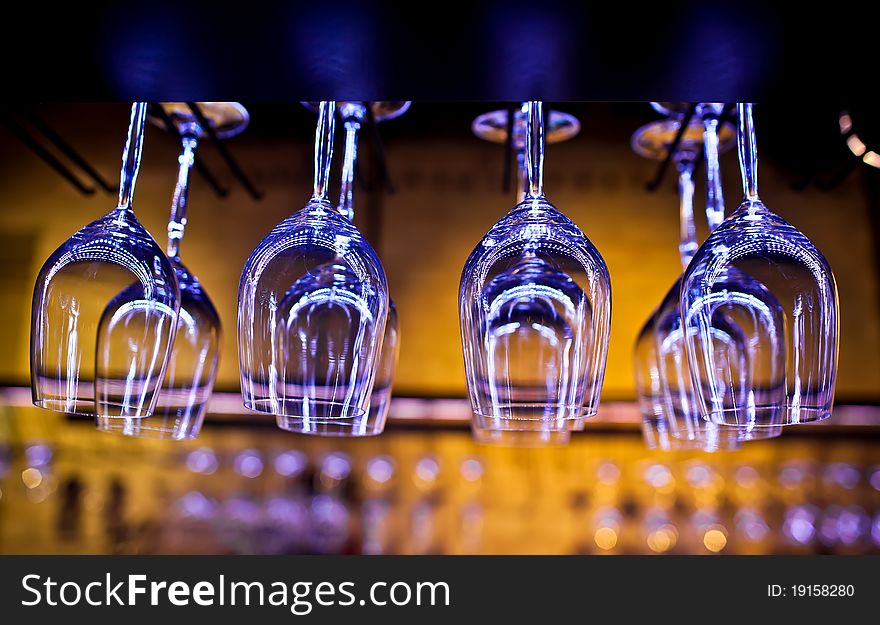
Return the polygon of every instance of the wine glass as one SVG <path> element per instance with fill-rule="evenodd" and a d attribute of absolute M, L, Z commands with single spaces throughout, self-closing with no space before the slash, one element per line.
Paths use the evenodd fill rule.
<path fill-rule="evenodd" d="M 378 367 L 371 394 L 368 413 L 360 417 L 316 423 L 307 433 L 314 433 L 326 436 L 368 436 L 382 434 L 390 407 L 393 382 L 399 355 L 399 320 L 396 307 L 389 295 L 387 317 Z M 381 101 L 366 103 L 350 101 L 337 103 L 337 109 L 345 130 L 345 143 L 339 199 L 336 210 L 350 221 L 354 220 L 354 185 L 357 162 L 359 132 L 367 116 L 367 105 L 372 113 L 372 120 L 377 123 L 395 118 L 407 111 L 411 101 Z M 304 103 L 309 109 L 318 110 L 318 104 Z"/>
<path fill-rule="evenodd" d="M 681 316 L 688 360 L 700 415 L 719 424 L 756 428 L 821 421 L 831 415 L 838 353 L 838 304 L 836 286 L 832 271 L 823 255 L 803 234 L 764 206 L 757 193 L 757 157 L 751 103 L 738 105 L 738 145 L 745 197 L 743 203 L 710 235 L 698 251 L 683 278 L 681 288 Z M 767 324 L 768 317 L 781 319 L 779 326 L 764 330 L 779 344 L 762 344 L 751 357 L 748 384 L 742 384 L 742 373 L 715 358 L 712 336 L 721 318 L 735 318 L 740 325 Z M 750 292 L 729 291 L 728 282 L 731 272 L 759 287 Z"/>
<path fill-rule="evenodd" d="M 517 166 L 516 185 L 516 197 L 518 202 L 525 200 L 528 186 L 528 172 L 525 153 L 526 118 L 528 103 L 524 102 L 513 110 L 513 121 L 508 119 L 508 110 L 495 110 L 480 115 L 474 119 L 471 127 L 474 134 L 480 138 L 495 143 L 507 143 L 509 127 L 512 131 L 513 136 L 511 140 Z M 483 426 L 474 419 L 471 423 L 471 428 L 474 439 L 481 444 L 516 447 L 561 446 L 569 443 L 571 430 L 582 430 L 585 424 L 585 419 L 573 419 L 566 422 L 567 429 L 556 430 L 551 422 L 549 429 L 532 430 L 533 425 L 520 430 L 506 429 L 495 430 Z M 567 140 L 577 135 L 580 130 L 580 123 L 573 115 L 552 109 L 547 117 L 545 125 L 545 143 L 555 143 Z M 516 427 L 512 422 L 509 427 Z"/>
<path fill-rule="evenodd" d="M 732 268 L 718 278 L 718 284 L 738 307 L 719 311 L 712 334 L 712 342 L 704 347 L 713 350 L 715 363 L 736 372 L 737 387 L 730 389 L 742 398 L 761 390 L 762 377 L 783 354 L 780 334 L 784 321 L 781 306 L 760 282 Z M 708 424 L 699 412 L 685 352 L 685 335 L 680 316 L 680 278 L 665 297 L 655 319 L 655 332 L 657 337 L 661 387 L 666 400 L 669 431 L 677 438 L 693 441 L 713 441 L 722 436 L 742 441 L 771 438 L 782 434 L 777 422 L 769 421 L 763 429 L 747 423 L 722 432 L 716 431 L 716 425 Z M 707 168 L 707 196 L 706 215 L 711 233 L 724 218 L 724 205 L 718 163 L 719 146 L 718 119 L 724 105 L 716 103 L 701 103 L 697 108 L 703 123 L 703 134 Z M 696 239 L 690 236 L 683 262 L 686 268 L 697 248 Z M 726 148 L 732 144 L 733 131 L 724 126 L 722 145 Z M 695 155 L 698 144 L 690 147 Z M 679 110 L 688 105 L 680 103 Z"/>
<path fill-rule="evenodd" d="M 34 291 L 31 334 L 31 378 L 33 402 L 39 407 L 75 414 L 113 418 L 143 418 L 153 413 L 170 354 L 178 317 L 180 293 L 174 270 L 166 255 L 133 214 L 132 199 L 141 158 L 147 103 L 133 103 L 121 174 L 118 204 L 111 212 L 78 231 L 48 258 L 38 275 Z"/>
<path fill-rule="evenodd" d="M 713 350 L 713 360 L 728 370 L 738 371 L 739 387 L 733 391 L 745 399 L 762 383 L 762 373 L 773 366 L 783 354 L 782 329 L 785 321 L 782 307 L 764 285 L 734 268 L 729 268 L 724 276 L 718 276 L 717 286 L 725 290 L 730 298 L 742 303 L 735 311 L 719 309 L 712 333 L 712 343 L 704 347 Z M 693 441 L 717 438 L 719 426 L 704 419 L 698 410 L 686 354 L 685 333 L 680 323 L 680 278 L 663 301 L 657 323 L 664 384 L 670 410 L 670 423 L 673 437 Z M 727 148 L 733 145 L 733 131 L 725 132 L 724 143 L 719 145 L 719 117 L 724 107 L 721 103 L 702 103 L 697 107 L 704 124 L 704 150 L 707 174 L 707 193 L 706 216 L 711 234 L 723 220 L 725 211 L 719 164 L 720 147 Z M 767 427 L 757 427 L 751 423 L 722 427 L 720 434 L 742 441 L 767 439 L 779 436 L 782 431 L 777 420 L 768 420 Z"/>
<path fill-rule="evenodd" d="M 529 175 L 529 189 L 526 197 L 490 230 L 468 258 L 463 270 L 460 289 L 460 317 L 465 366 L 472 409 L 477 426 L 497 430 L 567 430 L 568 422 L 596 415 L 603 378 L 610 326 L 611 291 L 609 274 L 601 255 L 575 224 L 545 199 L 543 189 L 544 124 L 542 102 L 532 101 L 527 104 L 526 159 Z"/>
<path fill-rule="evenodd" d="M 649 448 L 667 450 L 694 449 L 707 451 L 739 449 L 740 441 L 733 431 L 726 431 L 714 424 L 709 424 L 696 436 L 689 438 L 675 438 L 676 412 L 691 414 L 693 402 L 689 374 L 681 365 L 683 350 L 680 330 L 669 316 L 670 302 L 674 302 L 672 313 L 677 313 L 677 297 L 680 281 L 680 276 L 661 304 L 650 316 L 638 335 L 634 348 L 634 369 L 636 388 L 642 419 L 643 438 Z M 692 120 L 684 130 L 673 158 L 678 174 L 680 225 L 679 252 L 683 268 L 687 267 L 698 246 L 693 209 L 694 184 L 693 175 L 696 160 L 703 142 L 704 128 L 698 120 Z M 681 116 L 673 115 L 669 119 L 653 122 L 640 128 L 634 133 L 631 145 L 640 156 L 656 160 L 665 159 L 683 122 Z M 735 332 L 719 338 L 719 344 L 727 347 L 734 358 L 740 353 L 738 340 L 739 336 Z M 732 132 L 728 132 L 726 139 L 732 138 Z"/>
<path fill-rule="evenodd" d="M 98 417 L 97 429 L 135 437 L 186 440 L 196 438 L 201 428 L 216 377 L 220 352 L 221 322 L 214 306 L 198 279 L 181 261 L 179 250 L 187 223 L 189 176 L 195 160 L 195 152 L 204 130 L 186 103 L 161 103 L 165 113 L 174 125 L 181 140 L 182 150 L 178 158 L 179 167 L 176 185 L 172 199 L 166 250 L 180 287 L 180 305 L 179 318 L 169 363 L 153 415 L 143 419 L 110 419 Z M 239 134 L 247 126 L 249 119 L 246 109 L 237 102 L 202 102 L 198 106 L 218 138 L 225 139 Z M 152 119 L 158 125 L 163 125 L 160 120 Z"/>
<path fill-rule="evenodd" d="M 375 252 L 348 218 L 340 214 L 327 198 L 327 186 L 333 147 L 335 101 L 320 104 L 316 137 L 314 192 L 306 206 L 280 223 L 257 247 L 247 261 L 240 281 L 238 327 L 241 380 L 244 406 L 253 411 L 276 414 L 278 427 L 295 432 L 316 433 L 320 427 L 362 417 L 369 409 L 369 401 L 379 362 L 388 311 L 388 293 L 385 272 Z"/>

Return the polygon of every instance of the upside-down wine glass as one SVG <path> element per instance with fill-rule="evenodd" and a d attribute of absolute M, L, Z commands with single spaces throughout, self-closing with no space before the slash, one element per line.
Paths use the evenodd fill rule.
<path fill-rule="evenodd" d="M 320 433 L 321 428 L 363 417 L 369 409 L 370 395 L 378 367 L 388 311 L 388 294 L 385 272 L 374 250 L 346 216 L 341 215 L 326 197 L 333 146 L 335 101 L 320 104 L 316 136 L 314 190 L 306 206 L 280 223 L 256 248 L 244 266 L 239 292 L 239 356 L 244 406 L 252 410 L 276 415 L 279 428 L 300 433 Z"/>
<path fill-rule="evenodd" d="M 37 406 L 55 411 L 111 418 L 140 418 L 152 415 L 167 365 L 177 323 L 180 294 L 174 271 L 166 255 L 133 214 L 132 201 L 141 158 L 147 103 L 133 103 L 120 180 L 118 204 L 110 213 L 84 227 L 52 253 L 38 274 L 34 291 L 31 334 L 31 376 L 33 401 Z"/>
<path fill-rule="evenodd" d="M 687 356 L 701 416 L 718 424 L 762 428 L 819 421 L 830 416 L 833 401 L 838 349 L 838 304 L 835 280 L 825 257 L 800 231 L 766 208 L 758 197 L 756 148 L 751 104 L 739 104 L 738 146 L 745 198 L 742 204 L 706 239 L 683 277 L 681 289 L 681 315 L 687 346 Z M 742 327 L 781 317 L 780 327 L 769 329 L 768 335 L 779 341 L 779 345 L 765 344 L 752 353 L 745 385 L 740 371 L 716 358 L 712 339 L 722 319 L 733 319 Z M 732 271 L 739 282 L 745 277 L 761 289 L 743 293 L 731 292 L 728 283 Z"/>
<path fill-rule="evenodd" d="M 478 427 L 498 430 L 567 430 L 570 422 L 596 415 L 603 380 L 610 326 L 611 290 L 607 267 L 598 251 L 576 225 L 545 199 L 543 189 L 544 128 L 542 102 L 532 101 L 527 105 L 526 156 L 530 185 L 526 197 L 491 229 L 468 258 L 462 274 L 460 290 L 460 317 L 465 366 L 472 409 Z"/>
<path fill-rule="evenodd" d="M 508 139 L 508 127 L 513 131 L 512 143 L 517 168 L 516 175 L 516 199 L 519 203 L 525 199 L 528 188 L 528 172 L 525 146 L 527 102 L 523 102 L 519 107 L 513 110 L 513 122 L 509 125 L 508 110 L 495 110 L 480 115 L 472 122 L 472 132 L 479 138 L 496 143 L 505 144 Z M 481 444 L 516 447 L 561 446 L 569 443 L 571 430 L 582 429 L 585 422 L 582 418 L 567 421 L 568 428 L 558 429 L 552 424 L 546 429 L 534 429 L 527 427 L 519 430 L 509 429 L 493 429 L 484 426 L 472 418 L 471 428 L 474 439 Z M 552 109 L 545 120 L 545 140 L 548 144 L 561 142 L 576 136 L 580 130 L 580 123 L 573 115 Z"/>
<path fill-rule="evenodd" d="M 398 315 L 395 305 L 389 294 L 388 313 L 378 366 L 370 398 L 369 410 L 365 415 L 348 420 L 335 420 L 331 422 L 316 424 L 316 433 L 326 436 L 369 436 L 381 434 L 384 429 L 390 407 L 393 382 L 398 361 L 400 344 Z M 379 101 L 366 103 L 354 101 L 337 102 L 337 109 L 345 131 L 345 142 L 339 199 L 336 210 L 350 221 L 354 221 L 354 192 L 358 153 L 358 139 L 361 128 L 368 117 L 367 106 L 369 106 L 373 122 L 377 123 L 396 118 L 406 112 L 412 103 L 408 101 Z M 318 107 L 306 102 L 307 107 L 317 111 Z"/>
<path fill-rule="evenodd" d="M 220 351 L 221 322 L 214 306 L 198 279 L 180 260 L 180 246 L 188 221 L 188 195 L 191 170 L 195 162 L 195 152 L 204 130 L 186 103 L 161 103 L 162 108 L 180 135 L 182 150 L 178 158 L 177 182 L 172 198 L 166 250 L 180 285 L 180 312 L 170 360 L 153 415 L 143 419 L 115 419 L 97 418 L 97 429 L 134 437 L 185 440 L 196 438 L 200 432 L 217 373 Z M 211 125 L 218 139 L 229 139 L 244 130 L 250 120 L 246 109 L 237 102 L 204 102 L 198 104 L 203 115 Z M 163 125 L 160 120 L 152 119 L 158 125 Z"/>
<path fill-rule="evenodd" d="M 753 279 L 731 268 L 718 282 L 739 305 L 735 310 L 718 310 L 711 348 L 716 362 L 737 373 L 739 386 L 735 391 L 743 398 L 753 392 L 760 383 L 762 368 L 778 359 L 782 353 L 781 331 L 783 323 L 781 308 L 764 286 Z M 662 301 L 655 322 L 655 334 L 660 366 L 660 384 L 667 409 L 670 431 L 675 438 L 723 447 L 725 440 L 745 441 L 772 438 L 781 434 L 780 426 L 759 428 L 749 424 L 732 427 L 724 427 L 708 422 L 700 415 L 686 355 L 686 341 L 680 314 L 680 277 Z M 725 105 L 717 103 L 702 103 L 697 107 L 704 124 L 703 145 L 706 158 L 707 182 L 706 218 L 712 233 L 724 218 L 724 206 L 719 167 L 719 147 L 718 118 Z M 724 148 L 732 144 L 733 134 L 724 126 Z M 688 255 L 689 261 L 698 248 L 693 238 Z"/>
<path fill-rule="evenodd" d="M 783 346 L 781 333 L 784 322 L 781 306 L 762 284 L 730 267 L 724 277 L 719 276 L 716 284 L 742 303 L 736 314 L 719 310 L 712 348 L 716 362 L 739 372 L 739 395 L 746 398 L 761 381 L 761 368 L 781 358 Z M 720 437 L 742 441 L 762 440 L 781 436 L 782 428 L 776 423 L 768 423 L 768 427 L 756 427 L 750 423 L 734 426 L 722 426 L 706 420 L 700 414 L 687 359 L 685 335 L 682 329 L 680 310 L 680 279 L 672 288 L 662 304 L 657 326 L 664 391 L 670 411 L 671 434 L 678 439 L 690 441 L 716 440 Z M 704 143 L 707 177 L 706 217 L 710 234 L 723 222 L 725 211 L 719 164 L 719 117 L 725 108 L 722 103 L 701 103 L 698 108 L 705 127 Z M 734 136 L 725 126 L 724 150 L 732 144 Z M 760 301 L 762 305 L 754 306 L 748 302 Z"/>
<path fill-rule="evenodd" d="M 661 304 L 650 316 L 642 328 L 635 343 L 633 357 L 636 388 L 642 420 L 643 437 L 648 448 L 667 450 L 693 449 L 705 451 L 730 450 L 740 447 L 737 437 L 720 432 L 720 427 L 712 425 L 700 439 L 684 440 L 673 437 L 674 413 L 676 409 L 688 411 L 692 403 L 689 376 L 684 377 L 685 385 L 679 384 L 681 376 L 676 379 L 676 392 L 672 392 L 666 376 L 681 373 L 678 369 L 667 367 L 661 354 L 674 354 L 673 347 L 682 341 L 668 340 L 676 328 L 667 328 L 670 332 L 658 332 L 661 319 L 668 327 L 668 294 Z M 673 158 L 678 174 L 679 213 L 680 225 L 679 253 L 683 269 L 687 267 L 698 246 L 693 209 L 694 186 L 693 175 L 696 159 L 703 141 L 704 129 L 697 120 L 692 120 L 684 130 Z M 681 116 L 671 114 L 669 119 L 652 122 L 634 132 L 631 145 L 636 153 L 650 159 L 661 160 L 666 158 L 682 123 Z M 737 339 L 728 335 L 728 340 L 723 343 L 736 353 Z M 669 293 L 678 293 L 680 276 Z"/>

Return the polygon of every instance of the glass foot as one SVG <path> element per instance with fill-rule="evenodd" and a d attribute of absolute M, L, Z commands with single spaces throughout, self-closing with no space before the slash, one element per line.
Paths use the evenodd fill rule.
<path fill-rule="evenodd" d="M 495 143 L 503 143 L 507 141 L 508 110 L 496 110 L 478 116 L 471 124 L 472 131 L 477 137 Z M 558 143 L 572 138 L 579 133 L 581 126 L 577 118 L 570 114 L 555 110 L 551 110 L 545 125 L 545 143 Z M 521 150 L 525 148 L 525 127 L 526 119 L 521 110 L 515 113 L 514 126 L 514 149 Z"/>
<path fill-rule="evenodd" d="M 210 124 L 218 138 L 227 139 L 237 135 L 245 129 L 249 122 L 249 114 L 243 105 L 237 102 L 198 102 L 198 106 L 201 112 Z M 181 127 L 197 124 L 197 120 L 186 102 L 164 102 L 159 104 L 180 131 Z M 160 127 L 164 127 L 164 122 L 160 119 L 150 116 L 150 121 Z"/>
<path fill-rule="evenodd" d="M 673 143 L 680 127 L 680 121 L 676 119 L 667 119 L 652 122 L 637 129 L 631 139 L 631 147 L 638 155 L 654 160 L 663 160 L 667 157 L 670 147 Z M 678 151 L 684 157 L 697 158 L 703 149 L 704 141 L 704 125 L 699 119 L 693 119 L 685 130 L 678 147 Z M 735 145 L 735 134 L 733 126 L 728 123 L 718 127 L 719 147 L 719 154 L 727 151 Z"/>

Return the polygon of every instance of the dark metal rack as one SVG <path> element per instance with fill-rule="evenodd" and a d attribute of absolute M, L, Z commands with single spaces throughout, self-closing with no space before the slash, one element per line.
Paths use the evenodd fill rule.
<path fill-rule="evenodd" d="M 195 159 L 194 164 L 195 169 L 206 181 L 217 196 L 223 198 L 228 197 L 229 190 L 220 184 L 201 159 Z M 162 120 L 166 130 L 180 142 L 181 138 L 178 129 L 162 106 L 155 103 L 150 103 L 150 114 Z"/>
<path fill-rule="evenodd" d="M 242 185 L 252 199 L 259 200 L 263 198 L 263 193 L 256 188 L 235 159 L 225 144 L 220 140 L 212 126 L 204 116 L 197 103 L 193 102 L 186 102 L 198 122 L 216 148 L 234 176 Z"/>

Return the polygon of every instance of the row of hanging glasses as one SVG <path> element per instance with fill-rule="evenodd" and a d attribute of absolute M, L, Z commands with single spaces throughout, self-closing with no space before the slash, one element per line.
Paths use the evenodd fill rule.
<path fill-rule="evenodd" d="M 758 198 L 756 146 L 750 104 L 738 104 L 737 141 L 746 199 L 725 220 L 718 154 L 732 144 L 733 129 L 721 120 L 723 104 L 653 103 L 667 118 L 638 130 L 632 146 L 645 157 L 674 159 L 679 175 L 682 274 L 645 325 L 635 345 L 636 383 L 647 444 L 664 449 L 733 450 L 746 441 L 778 436 L 785 425 L 818 421 L 830 416 L 836 371 L 838 318 L 836 287 L 828 263 L 804 235 L 767 209 Z M 198 435 L 217 372 L 221 320 L 195 276 L 181 263 L 179 249 L 187 222 L 188 183 L 204 121 L 220 139 L 236 135 L 248 125 L 248 112 L 237 103 L 165 104 L 160 111 L 182 142 L 165 254 L 134 215 L 132 201 L 142 151 L 147 104 L 134 103 L 123 160 L 118 205 L 109 214 L 83 228 L 51 255 L 38 276 L 33 303 L 31 365 L 34 404 L 43 408 L 95 417 L 99 429 L 131 436 L 189 439 Z M 324 102 L 306 105 L 317 111 L 313 191 L 305 206 L 275 227 L 249 256 L 241 276 L 238 315 L 239 360 L 244 407 L 274 416 L 280 429 L 327 436 L 368 436 L 383 432 L 400 345 L 397 315 L 380 258 L 353 224 L 358 132 L 366 121 L 388 120 L 406 111 L 409 102 Z M 488 231 L 465 263 L 460 286 L 461 333 L 474 436 L 481 442 L 509 445 L 563 444 L 598 411 L 610 333 L 612 283 L 602 255 L 577 226 L 545 198 L 543 183 L 545 142 L 568 139 L 580 130 L 576 118 L 552 110 L 546 128 L 543 102 L 534 101 L 477 118 L 473 131 L 490 140 L 509 140 L 517 155 L 517 205 Z M 693 172 L 702 150 L 706 161 L 708 239 L 698 248 L 693 207 Z M 345 128 L 340 200 L 334 205 L 328 197 L 337 113 Z"/>
<path fill-rule="evenodd" d="M 217 374 L 221 326 L 217 312 L 195 275 L 181 263 L 179 249 L 187 223 L 188 184 L 198 142 L 204 132 L 196 112 L 183 104 L 165 103 L 160 112 L 182 141 L 177 182 L 173 195 L 166 254 L 134 216 L 132 201 L 143 145 L 147 103 L 134 103 L 124 155 L 118 205 L 111 213 L 81 229 L 49 257 L 38 276 L 33 302 L 31 363 L 33 400 L 38 407 L 96 418 L 97 429 L 132 436 L 180 440 L 195 438 L 200 431 Z M 329 169 L 332 156 L 335 102 L 320 104 L 316 146 L 315 190 L 308 206 L 278 225 L 252 254 L 242 275 L 240 326 L 243 394 L 247 408 L 277 415 L 278 426 L 296 432 L 360 436 L 383 432 L 399 348 L 397 315 L 377 256 L 352 225 L 358 130 L 368 113 L 364 103 L 342 102 L 339 109 L 347 134 L 339 204 L 333 207 L 327 199 Z M 238 103 L 209 102 L 198 105 L 201 116 L 220 140 L 241 133 L 249 122 L 247 111 Z M 369 113 L 375 122 L 405 113 L 409 102 L 374 102 Z"/>

